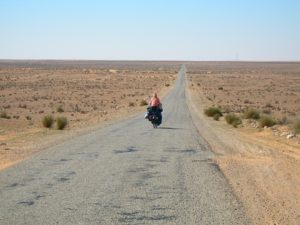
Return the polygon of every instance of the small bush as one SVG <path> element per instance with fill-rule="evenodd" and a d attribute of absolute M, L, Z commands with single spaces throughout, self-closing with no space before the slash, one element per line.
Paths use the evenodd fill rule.
<path fill-rule="evenodd" d="M 0 114 L 0 118 L 6 118 L 7 114 L 5 111 L 2 111 Z"/>
<path fill-rule="evenodd" d="M 167 83 L 166 82 L 165 86 L 168 87 L 171 85 Z"/>
<path fill-rule="evenodd" d="M 141 100 L 140 105 L 141 106 L 149 105 L 148 104 L 146 100 Z"/>
<path fill-rule="evenodd" d="M 293 130 L 295 134 L 299 134 L 300 132 L 300 118 L 299 120 L 295 121 L 293 125 Z"/>
<path fill-rule="evenodd" d="M 237 128 L 238 126 L 238 125 L 242 124 L 242 121 L 239 117 L 235 120 L 234 121 L 232 124 L 233 127 Z"/>
<path fill-rule="evenodd" d="M 19 104 L 19 108 L 23 108 L 26 109 L 27 107 L 27 105 L 25 104 Z"/>
<path fill-rule="evenodd" d="M 58 106 L 60 107 L 57 107 L 57 112 L 61 113 L 65 111 L 64 110 L 62 106 Z"/>
<path fill-rule="evenodd" d="M 260 117 L 259 121 L 259 125 L 261 128 L 264 127 L 271 127 L 275 125 L 276 123 L 276 122 L 271 116 L 267 115 L 264 115 Z"/>
<path fill-rule="evenodd" d="M 129 107 L 131 107 L 135 106 L 135 103 L 133 102 L 129 102 L 128 106 L 129 104 Z"/>
<path fill-rule="evenodd" d="M 80 112 L 81 111 L 80 107 L 76 104 L 74 108 L 74 112 Z"/>
<path fill-rule="evenodd" d="M 260 118 L 260 114 L 258 110 L 254 109 L 247 109 L 244 113 L 244 118 L 247 119 L 254 119 L 256 120 Z"/>
<path fill-rule="evenodd" d="M 44 116 L 42 120 L 42 122 L 43 126 L 47 128 L 51 128 L 54 122 L 54 120 L 52 116 L 50 115 L 46 115 L 48 116 Z"/>
<path fill-rule="evenodd" d="M 285 116 L 282 117 L 277 120 L 277 122 L 278 124 L 283 125 L 287 125 L 289 122 L 288 118 Z"/>
<path fill-rule="evenodd" d="M 67 126 L 68 122 L 67 118 L 65 117 L 59 117 L 56 119 L 57 129 L 62 130 Z"/>
<path fill-rule="evenodd" d="M 3 108 L 6 109 L 10 109 L 11 107 L 11 105 L 4 105 Z"/>
<path fill-rule="evenodd" d="M 271 103 L 268 103 L 264 106 L 268 108 L 273 108 L 272 104 Z"/>
<path fill-rule="evenodd" d="M 8 114 L 4 111 L 3 110 L 0 114 L 0 118 L 7 119 L 11 119 L 11 117 L 7 115 Z"/>
<path fill-rule="evenodd" d="M 219 121 L 220 115 L 221 114 L 216 114 L 213 116 L 214 120 Z"/>
<path fill-rule="evenodd" d="M 242 124 L 242 120 L 239 118 L 241 117 L 239 117 L 233 113 L 230 113 L 226 115 L 225 118 L 226 122 L 231 125 L 235 127 L 235 129 L 238 125 Z"/>
<path fill-rule="evenodd" d="M 222 116 L 221 110 L 217 107 L 211 107 L 207 109 L 203 112 L 209 117 L 213 117 L 217 114 L 219 114 L 219 116 Z"/>
<path fill-rule="evenodd" d="M 271 110 L 267 108 L 265 108 L 261 111 L 265 114 L 271 114 Z"/>

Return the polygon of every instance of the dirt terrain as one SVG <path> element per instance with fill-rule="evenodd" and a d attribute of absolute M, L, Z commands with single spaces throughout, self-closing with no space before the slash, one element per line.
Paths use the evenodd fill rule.
<path fill-rule="evenodd" d="M 299 134 L 287 139 L 288 135 L 292 132 L 291 125 L 300 115 L 300 63 L 185 62 L 189 88 L 187 94 L 189 106 L 199 131 L 216 154 L 214 161 L 222 171 L 237 197 L 244 205 L 247 213 L 253 224 L 274 225 L 288 224 L 293 225 L 300 225 L 300 175 L 300 141 Z M 97 128 L 129 116 L 146 109 L 141 105 L 142 100 L 148 100 L 151 94 L 156 91 L 162 96 L 172 87 L 181 62 L 136 62 L 76 61 L 7 61 L 1 60 L 0 65 L 0 111 L 7 118 L 0 118 L 0 168 L 4 168 L 42 149 L 54 145 L 62 140 Z M 224 114 L 234 112 L 239 115 L 247 108 L 255 108 L 285 123 L 269 128 L 258 128 L 254 121 L 243 119 L 243 125 L 235 128 L 227 124 L 222 116 L 218 122 L 203 114 L 204 109 L 213 105 L 220 106 Z M 43 127 L 41 121 L 45 115 L 64 116 L 68 118 L 69 124 L 65 130 L 49 129 Z"/>
<path fill-rule="evenodd" d="M 143 120 L 143 113 L 139 113 L 127 119 L 76 137 L 40 152 L 14 166 L 0 172 L 0 225 L 23 224 L 38 224 L 49 225 L 56 224 L 71 225 L 75 224 L 102 225 L 128 224 L 133 225 L 141 224 L 170 225 L 190 225 L 209 224 L 246 225 L 250 224 L 243 206 L 234 194 L 226 179 L 212 160 L 214 154 L 199 135 L 192 119 L 186 103 L 186 85 L 185 66 L 179 72 L 174 86 L 164 98 L 163 124 L 155 130 L 148 121 Z"/>
<path fill-rule="evenodd" d="M 300 178 L 299 174 L 300 168 L 300 142 L 299 134 L 290 139 L 286 137 L 288 133 L 292 132 L 291 125 L 300 115 L 300 63 L 212 63 L 187 63 L 189 83 L 189 94 L 192 110 L 198 119 L 197 126 L 201 133 L 210 144 L 212 149 L 218 155 L 215 160 L 233 188 L 236 194 L 244 204 L 248 213 L 254 224 L 275 225 L 284 224 L 295 225 L 300 223 Z M 266 112 L 278 120 L 286 116 L 287 123 L 270 128 L 261 128 L 253 127 L 251 121 L 243 120 L 243 125 L 238 128 L 234 128 L 226 123 L 222 116 L 219 122 L 204 116 L 204 109 L 214 105 L 221 107 L 224 113 L 229 112 L 235 112 L 238 116 L 245 109 L 250 107 Z"/>
<path fill-rule="evenodd" d="M 85 129 L 95 125 L 126 117 L 136 112 L 145 110 L 145 106 L 141 104 L 143 100 L 148 101 L 153 92 L 164 94 L 173 84 L 179 65 L 175 63 L 161 63 L 131 62 L 132 66 L 127 62 L 73 61 L 0 61 L 0 111 L 1 115 L 0 122 L 0 169 L 22 159 L 44 147 L 51 145 L 66 134 Z M 42 118 L 47 115 L 53 115 L 53 117 L 64 116 L 70 121 L 66 131 L 58 131 L 55 127 L 48 129 L 42 126 Z"/>

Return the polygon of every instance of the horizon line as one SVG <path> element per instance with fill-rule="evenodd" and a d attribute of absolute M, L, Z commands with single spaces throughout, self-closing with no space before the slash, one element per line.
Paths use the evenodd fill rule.
<path fill-rule="evenodd" d="M 0 58 L 0 62 L 7 61 L 101 61 L 130 62 L 262 62 L 266 63 L 271 62 L 269 63 L 278 62 L 287 62 L 300 63 L 300 59 L 298 60 L 178 60 L 180 59 L 175 60 L 165 59 L 161 60 L 155 59 L 46 59 L 48 58 L 42 59 L 17 59 L 19 58 L 10 59 Z"/>

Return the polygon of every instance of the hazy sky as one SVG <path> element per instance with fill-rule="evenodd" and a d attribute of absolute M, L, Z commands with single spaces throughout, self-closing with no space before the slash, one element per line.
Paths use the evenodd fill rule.
<path fill-rule="evenodd" d="M 146 60 L 286 60 L 295 60 L 300 61 L 300 0 L 153 0 L 38 0 L 0 0 L 0 59 L 79 59 Z"/>

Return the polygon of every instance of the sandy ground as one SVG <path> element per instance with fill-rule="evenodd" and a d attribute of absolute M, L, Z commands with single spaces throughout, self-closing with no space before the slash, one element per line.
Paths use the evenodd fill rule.
<path fill-rule="evenodd" d="M 81 224 L 94 225 L 98 224 L 111 225 L 121 224 L 190 225 L 209 224 L 218 225 L 249 225 L 248 219 L 245 215 L 243 207 L 234 195 L 228 183 L 216 165 L 211 160 L 213 154 L 199 137 L 187 107 L 181 107 L 186 106 L 185 83 L 185 72 L 183 67 L 173 88 L 163 100 L 164 104 L 163 123 L 159 129 L 153 129 L 149 121 L 144 120 L 141 113 L 131 118 L 75 138 L 60 145 L 52 147 L 9 169 L 0 173 L 0 210 L 1 214 L 0 221 L 1 225 L 22 224 L 41 224 L 45 225 L 62 224 L 66 225 Z"/>
<path fill-rule="evenodd" d="M 163 69 L 164 64 L 136 62 L 132 67 L 124 62 L 115 67 L 115 63 L 103 62 L 98 64 L 94 62 L 56 62 L 48 61 L 42 62 L 6 61 L 0 63 L 0 113 L 7 113 L 7 118 L 0 118 L 0 168 L 4 168 L 42 149 L 50 146 L 59 141 L 77 134 L 123 118 L 146 109 L 140 104 L 144 100 L 148 101 L 153 92 L 157 92 L 162 95 L 171 88 L 176 77 L 176 70 L 173 64 L 174 71 L 169 67 L 167 71 Z M 62 116 L 68 118 L 69 124 L 66 130 L 59 131 L 54 127 L 50 129 L 44 128 L 41 121 L 45 115 Z M 58 112 L 59 106 L 64 112 Z"/>
<path fill-rule="evenodd" d="M 189 74 L 189 96 L 192 102 L 191 107 L 199 119 L 197 126 L 201 133 L 210 144 L 217 156 L 215 160 L 233 188 L 236 194 L 244 204 L 247 211 L 254 224 L 274 225 L 285 224 L 293 225 L 300 224 L 300 147 L 299 136 L 288 140 L 284 135 L 275 135 L 280 130 L 290 130 L 289 126 L 278 126 L 274 129 L 255 129 L 245 120 L 243 127 L 237 128 L 227 125 L 223 118 L 218 122 L 204 116 L 203 110 L 212 105 L 219 105 L 229 111 L 239 112 L 250 105 L 263 110 L 266 106 L 270 106 L 271 114 L 275 117 L 287 116 L 290 121 L 300 116 L 300 109 L 297 103 L 300 99 L 300 64 L 241 64 L 228 63 L 220 66 L 209 64 L 194 64 L 187 68 L 191 70 Z"/>
<path fill-rule="evenodd" d="M 257 129 L 252 127 L 250 122 L 244 121 L 243 127 L 234 128 L 226 124 L 223 118 L 218 121 L 211 120 L 202 114 L 205 108 L 212 105 L 220 105 L 225 111 L 240 112 L 247 107 L 257 108 L 270 113 L 277 118 L 287 117 L 291 121 L 300 116 L 300 65 L 296 63 L 232 63 L 213 62 L 209 63 L 186 63 L 188 70 L 190 107 L 197 117 L 197 126 L 203 136 L 217 155 L 216 161 L 238 197 L 243 203 L 254 224 L 274 225 L 285 224 L 293 225 L 300 224 L 300 175 L 300 142 L 297 136 L 288 140 L 283 133 L 290 132 L 289 124 L 270 129 Z M 6 112 L 10 119 L 0 118 L 0 168 L 4 168 L 56 143 L 128 116 L 144 110 L 145 106 L 140 106 L 140 102 L 149 98 L 152 92 L 157 91 L 162 95 L 172 87 L 180 63 L 160 62 L 145 63 L 141 62 L 94 62 L 44 61 L 40 62 L 30 61 L 0 61 L 0 112 Z M 43 128 L 40 118 L 49 114 L 56 116 L 67 116 L 70 125 L 63 131 Z M 57 107 L 62 107 L 65 112 L 57 113 Z"/>

